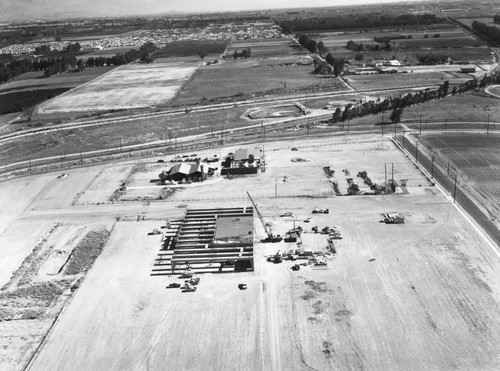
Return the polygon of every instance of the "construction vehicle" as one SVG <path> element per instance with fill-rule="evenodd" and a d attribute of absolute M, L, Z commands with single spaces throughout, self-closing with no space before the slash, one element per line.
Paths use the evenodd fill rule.
<path fill-rule="evenodd" d="M 180 288 L 181 286 L 181 284 L 177 283 L 171 283 L 167 286 L 166 287 L 167 289 L 172 288 Z"/>
<path fill-rule="evenodd" d="M 313 264 L 316 266 L 327 266 L 327 262 L 325 261 L 317 261 Z"/>
<path fill-rule="evenodd" d="M 190 280 L 186 280 L 185 283 L 187 283 L 191 285 L 198 285 L 200 281 L 200 278 L 198 277 L 196 278 L 191 278 Z"/>
<path fill-rule="evenodd" d="M 184 287 L 181 291 L 184 293 L 185 292 L 195 292 L 197 288 L 195 287 L 197 286 L 190 286 L 185 288 Z"/>
<path fill-rule="evenodd" d="M 275 235 L 271 233 L 268 233 L 268 235 L 265 239 L 261 239 L 261 242 L 264 243 L 277 243 L 282 241 L 284 239 L 279 235 Z"/>
<path fill-rule="evenodd" d="M 273 259 L 273 263 L 275 264 L 282 263 L 283 259 L 282 254 L 281 255 L 280 251 L 279 249 L 275 255 L 274 255 Z"/>

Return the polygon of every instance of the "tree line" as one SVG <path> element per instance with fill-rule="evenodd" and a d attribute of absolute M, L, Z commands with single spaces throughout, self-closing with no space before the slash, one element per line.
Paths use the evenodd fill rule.
<path fill-rule="evenodd" d="M 430 25 L 442 22 L 446 22 L 446 18 L 440 18 L 433 14 L 411 14 L 391 15 L 387 14 L 353 15 L 347 17 L 344 15 L 332 15 L 327 17 L 305 18 L 296 18 L 292 20 L 275 20 L 284 31 L 290 34 L 294 32 L 305 31 L 311 31 L 315 30 L 320 31 L 328 30 L 351 29 L 363 29 L 365 30 L 374 28 L 397 27 L 409 27 L 413 25 L 418 25 L 423 26 Z"/>
<path fill-rule="evenodd" d="M 322 41 L 318 42 L 307 35 L 303 34 L 304 35 L 297 35 L 299 44 L 300 44 L 311 53 L 318 54 L 333 68 L 333 72 L 336 77 L 340 75 L 343 71 L 346 63 L 345 59 L 341 58 L 336 58 L 330 53 L 328 49 Z M 322 63 L 315 59 L 315 73 L 322 73 L 325 69 L 324 63 Z"/>
<path fill-rule="evenodd" d="M 341 108 L 337 108 L 334 113 L 330 122 L 335 123 L 353 119 L 353 118 L 379 114 L 383 112 L 392 111 L 390 118 L 392 122 L 399 122 L 404 108 L 434 100 L 443 98 L 449 95 L 462 94 L 478 88 L 483 88 L 489 85 L 500 83 L 500 72 L 496 72 L 489 75 L 485 75 L 481 80 L 473 79 L 453 87 L 450 94 L 450 86 L 448 80 L 433 90 L 429 89 L 422 91 L 407 94 L 394 97 L 390 97 L 383 100 L 370 101 L 358 104 L 349 104 L 345 106 L 343 110 Z"/>
<path fill-rule="evenodd" d="M 149 42 L 141 46 L 139 50 L 130 50 L 124 53 L 118 53 L 111 57 L 106 58 L 104 57 L 90 57 L 84 62 L 81 58 L 77 60 L 74 55 L 69 55 L 78 47 L 73 47 L 69 49 L 68 55 L 47 58 L 25 59 L 12 60 L 12 58 L 5 57 L 4 59 L 11 62 L 3 63 L 0 60 L 0 83 L 5 83 L 9 81 L 13 78 L 27 72 L 39 71 L 43 70 L 46 77 L 65 72 L 70 68 L 77 68 L 81 71 L 86 67 L 111 66 L 117 66 L 129 63 L 139 59 L 143 62 L 148 63 L 153 61 L 149 54 L 155 51 L 157 47 L 153 43 Z"/>
<path fill-rule="evenodd" d="M 486 24 L 477 21 L 473 21 L 472 24 L 472 30 L 479 33 L 487 38 L 488 38 L 496 42 L 496 43 L 500 43 L 500 28 L 494 26 L 490 26 Z"/>

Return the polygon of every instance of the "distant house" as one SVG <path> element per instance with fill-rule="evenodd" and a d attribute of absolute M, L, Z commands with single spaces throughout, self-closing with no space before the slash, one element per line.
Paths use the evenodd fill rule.
<path fill-rule="evenodd" d="M 391 60 L 389 60 L 384 62 L 384 65 L 387 66 L 401 66 L 402 64 L 399 60 L 395 59 Z"/>

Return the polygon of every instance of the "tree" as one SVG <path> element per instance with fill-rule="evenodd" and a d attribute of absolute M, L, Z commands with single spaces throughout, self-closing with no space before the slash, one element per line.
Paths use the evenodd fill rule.
<path fill-rule="evenodd" d="M 251 48 L 248 47 L 248 48 L 243 49 L 241 53 L 241 57 L 245 59 L 250 58 L 251 54 Z"/>
<path fill-rule="evenodd" d="M 205 60 L 204 59 L 207 55 L 206 51 L 202 49 L 198 50 L 197 54 L 200 58 L 201 60 Z"/>
<path fill-rule="evenodd" d="M 361 53 L 360 53 L 355 56 L 355 60 L 359 62 L 363 60 L 364 58 L 363 54 Z"/>
<path fill-rule="evenodd" d="M 394 108 L 394 109 L 391 114 L 390 119 L 392 123 L 399 123 L 401 120 L 402 115 L 403 111 L 403 108 Z"/>

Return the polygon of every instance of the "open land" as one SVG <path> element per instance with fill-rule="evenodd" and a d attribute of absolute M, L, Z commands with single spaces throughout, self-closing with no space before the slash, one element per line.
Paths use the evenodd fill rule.
<path fill-rule="evenodd" d="M 451 72 L 426 72 L 420 73 L 416 73 L 394 74 L 388 78 L 386 74 L 359 76 L 347 76 L 343 78 L 354 88 L 358 90 L 392 89 L 412 86 L 416 87 L 442 84 L 445 81 L 449 81 L 450 85 L 459 84 L 472 79 L 471 77 L 465 74 L 459 74 Z"/>
<path fill-rule="evenodd" d="M 1 194 L 7 201 L 0 227 L 1 246 L 11 246 L 17 239 L 22 253 L 3 268 L 13 272 L 32 250 L 36 254 L 22 264 L 29 275 L 6 278 L 0 301 L 10 317 L 25 315 L 23 320 L 0 322 L 3 349 L 1 361 L 7 371 L 30 362 L 28 369 L 86 369 L 161 368 L 226 370 L 243 361 L 246 369 L 331 369 L 360 368 L 417 370 L 426 367 L 480 369 L 497 369 L 500 325 L 496 310 L 500 301 L 500 257 L 455 207 L 387 138 L 370 134 L 266 143 L 266 171 L 256 175 L 229 179 L 216 175 L 205 182 L 181 185 L 168 199 L 140 203 L 126 199 L 129 186 L 133 192 L 160 186 L 150 181 L 171 164 L 146 159 L 70 170 L 63 179 L 52 173 L 0 183 Z M 328 266 L 305 265 L 298 273 L 290 270 L 292 263 L 273 264 L 265 261 L 268 255 L 295 248 L 295 244 L 261 244 L 265 229 L 256 215 L 254 223 L 255 272 L 203 275 L 197 292 L 184 294 L 176 290 L 165 290 L 165 285 L 176 281 L 175 277 L 149 276 L 162 238 L 146 234 L 164 223 L 165 218 L 180 218 L 185 208 L 207 208 L 249 205 L 247 190 L 251 194 L 268 228 L 282 235 L 296 223 L 304 228 L 303 248 L 322 252 Z M 341 193 L 347 192 L 346 178 L 353 177 L 363 192 L 369 190 L 355 174 L 365 169 L 375 183 L 384 183 L 386 163 L 394 164 L 388 174 L 398 182 L 408 178 L 407 185 L 392 195 L 335 196 L 331 182 L 337 182 Z M 67 257 L 79 251 L 76 247 L 89 242 L 84 236 L 104 228 L 112 233 L 88 274 L 61 269 Z M 334 242 L 338 255 L 326 254 L 326 236 L 310 232 L 313 226 L 340 226 L 344 238 Z M 50 284 L 55 289 L 42 301 L 19 304 L 13 293 Z M 378 223 L 383 212 L 399 211 L 405 216 L 406 224 L 390 225 Z M 237 146 L 197 151 L 197 156 L 210 157 L 236 151 Z M 124 199 L 108 200 L 122 181 L 128 183 Z M 310 214 L 314 207 L 330 209 L 330 214 Z M 328 179 L 322 168 L 329 165 L 336 173 Z M 33 223 L 43 218 L 47 224 L 32 229 Z M 246 281 L 249 290 L 239 291 L 236 285 Z M 19 242 L 21 229 L 32 237 Z M 278 217 L 288 210 L 294 217 Z M 40 342 L 44 344 L 30 360 Z"/>
<path fill-rule="evenodd" d="M 70 112 L 78 112 L 103 111 L 147 107 L 158 105 L 165 105 L 174 96 L 181 85 L 188 79 L 198 66 L 194 64 L 178 64 L 174 63 L 164 64 L 157 63 L 153 64 L 126 65 L 113 71 L 50 101 L 45 103 L 37 108 L 39 113 Z"/>
<path fill-rule="evenodd" d="M 54 75 L 46 78 L 43 71 L 29 72 L 16 77 L 10 82 L 6 84 L 0 85 L 0 93 L 11 91 L 17 91 L 30 90 L 44 88 L 73 88 L 96 78 L 114 69 L 116 67 L 96 67 L 92 68 L 87 68 L 81 72 L 68 72 L 58 75 Z"/>
<path fill-rule="evenodd" d="M 225 54 L 226 58 L 231 58 L 233 53 L 237 51 L 241 52 L 243 49 L 250 48 L 252 57 L 257 58 L 266 58 L 305 55 L 306 53 L 297 42 L 290 38 L 283 38 L 281 39 L 273 39 L 251 40 L 239 40 L 234 42 L 229 45 Z"/>
<path fill-rule="evenodd" d="M 291 60 L 269 59 L 260 64 L 254 60 L 222 60 L 220 64 L 204 66 L 197 71 L 193 77 L 181 90 L 171 104 L 174 106 L 194 104 L 213 101 L 218 99 L 239 96 L 249 98 L 264 95 L 289 94 L 301 89 L 322 84 L 325 90 L 329 88 L 334 91 L 346 90 L 346 86 L 336 78 L 326 78 L 312 74 L 312 66 L 293 65 L 287 66 L 283 63 Z M 298 63 L 298 57 L 293 60 Z"/>

